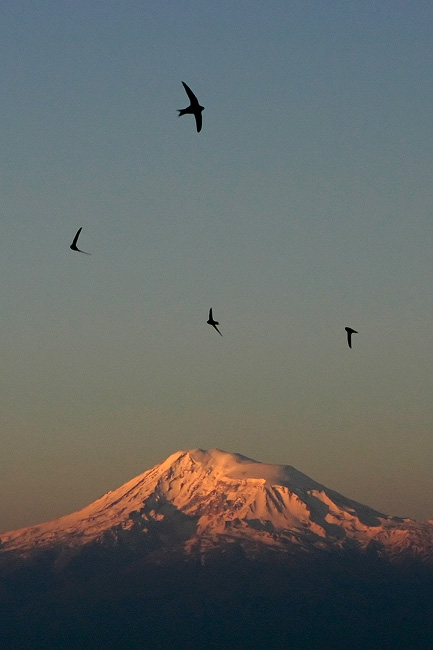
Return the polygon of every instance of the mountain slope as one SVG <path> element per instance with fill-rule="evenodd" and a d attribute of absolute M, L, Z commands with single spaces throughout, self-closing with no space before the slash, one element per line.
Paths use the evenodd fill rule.
<path fill-rule="evenodd" d="M 390 558 L 416 557 L 424 562 L 433 564 L 433 524 L 390 517 L 349 499 L 309 478 L 291 466 L 263 464 L 238 454 L 230 454 L 216 449 L 206 450 L 178 451 L 164 461 L 79 511 L 50 522 L 6 533 L 0 534 L 0 559 L 12 556 L 24 558 L 47 551 L 55 552 L 57 566 L 62 566 L 87 547 L 128 547 L 138 554 L 148 554 L 160 549 L 176 549 L 187 554 L 201 554 L 222 546 L 238 544 L 250 555 L 270 551 L 286 553 L 357 548 L 362 551 L 371 549 Z"/>

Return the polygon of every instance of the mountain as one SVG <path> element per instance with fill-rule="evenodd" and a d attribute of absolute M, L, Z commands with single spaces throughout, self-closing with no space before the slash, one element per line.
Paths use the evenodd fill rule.
<path fill-rule="evenodd" d="M 170 648 L 181 650 L 265 649 L 276 650 L 362 650 L 426 650 L 433 647 L 433 523 L 391 517 L 356 502 L 324 486 L 290 466 L 266 464 L 215 449 L 174 452 L 169 458 L 79 511 L 53 521 L 0 534 L 0 611 L 1 647 L 8 650 L 35 649 L 75 650 Z"/>
<path fill-rule="evenodd" d="M 411 556 L 433 565 L 433 524 L 387 516 L 327 488 L 290 466 L 264 464 L 238 454 L 231 454 L 215 449 L 208 450 L 197 449 L 176 452 L 160 464 L 145 472 L 114 491 L 109 492 L 84 509 L 53 521 L 0 535 L 0 556 L 12 554 L 23 557 L 49 550 L 56 552 L 58 565 L 63 565 L 89 545 L 113 546 L 129 544 L 141 552 L 173 547 L 186 553 L 205 553 L 214 548 L 235 543 L 242 546 L 250 556 L 265 551 L 286 553 L 304 551 L 356 548 L 363 550 L 372 549 L 394 559 Z"/>

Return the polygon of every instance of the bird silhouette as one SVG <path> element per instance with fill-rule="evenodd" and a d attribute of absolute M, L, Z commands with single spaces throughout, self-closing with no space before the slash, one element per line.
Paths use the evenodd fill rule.
<path fill-rule="evenodd" d="M 205 110 L 203 106 L 199 105 L 198 101 L 196 97 L 189 87 L 182 81 L 182 83 L 190 101 L 190 106 L 184 109 L 178 109 L 179 117 L 186 114 L 193 114 L 195 118 L 196 122 L 197 132 L 200 132 L 202 127 L 202 111 Z"/>
<path fill-rule="evenodd" d="M 91 253 L 86 252 L 79 249 L 76 245 L 81 231 L 82 229 L 82 227 L 80 227 L 77 232 L 71 245 L 70 246 L 71 250 L 83 253 L 84 254 L 91 255 Z"/>
<path fill-rule="evenodd" d="M 210 308 L 209 313 L 209 318 L 207 322 L 207 324 L 209 324 L 215 328 L 218 333 L 222 336 L 222 335 L 218 328 L 217 329 L 217 325 L 219 325 L 219 322 L 218 322 L 213 319 L 212 312 L 212 308 Z"/>
<path fill-rule="evenodd" d="M 351 348 L 352 347 L 351 342 L 353 332 L 354 333 L 358 333 L 357 331 L 349 327 L 345 327 L 345 329 L 347 333 L 347 340 L 349 348 Z"/>

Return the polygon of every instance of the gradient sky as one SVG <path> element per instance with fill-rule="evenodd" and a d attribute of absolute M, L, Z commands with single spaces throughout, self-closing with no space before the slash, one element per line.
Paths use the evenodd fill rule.
<path fill-rule="evenodd" d="M 33 524 L 75 511 L 181 449 L 216 447 L 270 463 L 290 464 L 333 489 L 390 515 L 433 518 L 433 270 L 432 3 L 421 1 L 218 1 L 113 2 L 4 0 L 0 25 L 1 250 L 0 531 Z M 202 132 L 197 134 L 192 116 L 177 118 L 177 109 L 189 105 L 181 80 L 190 86 L 204 107 Z M 81 226 L 80 246 L 92 256 L 73 253 L 68 246 Z M 223 338 L 205 323 L 212 305 Z M 346 345 L 345 325 L 357 330 L 351 351 Z"/>

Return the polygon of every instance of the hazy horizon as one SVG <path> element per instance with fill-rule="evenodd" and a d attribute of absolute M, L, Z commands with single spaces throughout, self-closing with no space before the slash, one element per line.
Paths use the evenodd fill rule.
<path fill-rule="evenodd" d="M 133 0 L 125 7 L 110 0 L 101 5 L 17 1 L 3 6 L 1 33 L 3 231 L 0 280 L 3 301 L 1 397 L 0 528 L 2 532 L 50 520 L 81 508 L 181 449 L 218 448 L 267 463 L 288 464 L 341 494 L 390 515 L 432 520 L 433 382 L 430 328 L 432 321 L 433 154 L 431 120 L 432 6 L 422 3 L 273 2 L 266 4 L 169 2 L 152 6 Z M 176 116 L 189 103 L 181 81 L 187 83 L 203 106 L 203 129 L 198 135 L 192 115 Z M 80 227 L 80 248 L 92 256 L 79 255 L 68 248 Z M 223 337 L 206 323 L 211 306 Z M 345 329 L 357 329 L 349 350 Z"/>

